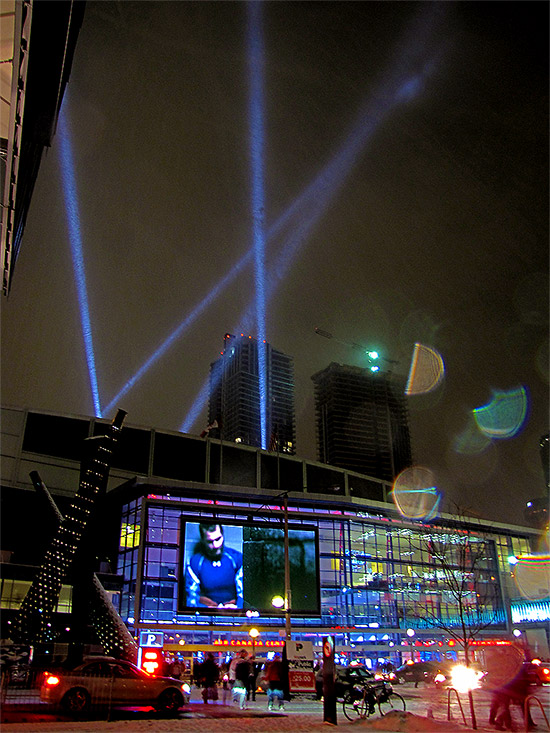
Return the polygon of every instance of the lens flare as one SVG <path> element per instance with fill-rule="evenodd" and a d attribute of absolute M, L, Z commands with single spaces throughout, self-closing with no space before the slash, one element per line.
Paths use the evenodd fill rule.
<path fill-rule="evenodd" d="M 396 478 L 393 485 L 392 495 L 395 505 L 403 516 L 410 519 L 432 519 L 437 513 L 441 496 L 435 484 L 434 476 L 429 469 L 419 466 L 405 468 Z"/>
<path fill-rule="evenodd" d="M 486 674 L 483 679 L 485 689 L 492 691 L 501 687 L 513 680 L 521 670 L 524 659 L 524 651 L 517 646 L 510 644 L 511 645 L 487 647 L 484 652 L 485 658 L 485 667 Z"/>
<path fill-rule="evenodd" d="M 469 455 L 479 455 L 491 445 L 491 440 L 479 430 L 473 416 L 469 414 L 468 423 L 462 432 L 453 439 L 453 448 L 457 453 Z"/>
<path fill-rule="evenodd" d="M 516 584 L 522 596 L 527 599 L 537 601 L 550 597 L 550 554 L 540 555 L 529 555 L 517 556 L 517 562 L 514 567 L 514 575 Z"/>
<path fill-rule="evenodd" d="M 414 349 L 408 379 L 405 391 L 407 395 L 428 393 L 436 388 L 443 378 L 445 369 L 443 360 L 441 356 L 436 350 L 416 342 Z"/>
<path fill-rule="evenodd" d="M 489 403 L 472 411 L 479 429 L 482 433 L 493 439 L 506 439 L 516 436 L 521 430 L 526 422 L 528 414 L 528 395 L 525 386 L 521 386 L 508 391 L 494 390 L 493 395 Z"/>

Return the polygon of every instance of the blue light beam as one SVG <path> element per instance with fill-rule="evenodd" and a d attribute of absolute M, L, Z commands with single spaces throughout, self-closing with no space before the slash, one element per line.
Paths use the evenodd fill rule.
<path fill-rule="evenodd" d="M 436 62 L 441 55 L 441 51 L 434 51 L 431 56 L 423 56 L 424 49 L 428 48 L 435 20 L 442 17 L 445 8 L 430 4 L 423 8 L 414 27 L 408 30 L 411 43 L 406 42 L 401 57 L 417 67 L 417 72 L 403 79 L 401 70 L 396 70 L 386 81 L 386 85 L 382 84 L 376 98 L 388 99 L 383 89 L 392 82 L 396 88 L 395 105 L 410 101 L 414 95 L 420 93 L 422 86 L 421 82 L 435 68 Z M 268 230 L 266 241 L 270 241 L 279 235 L 282 229 L 314 201 L 318 191 L 323 189 L 338 166 L 337 160 L 343 165 L 350 139 L 358 140 L 361 136 L 368 137 L 369 115 L 373 108 L 367 104 L 359 115 L 347 138 L 331 160 L 296 198 Z M 255 253 L 253 246 L 237 263 L 234 267 L 204 299 L 190 316 L 186 317 L 175 330 L 124 386 L 105 409 L 105 413 L 110 412 L 122 396 L 128 392 L 177 338 L 182 337 L 185 330 L 205 309 L 223 289 L 229 285 Z M 202 408 L 194 403 L 183 423 L 188 431 L 197 418 Z M 285 257 L 280 256 L 275 268 L 280 280 L 287 268 L 284 264 Z M 287 263 L 290 264 L 292 243 L 287 241 Z M 242 331 L 246 326 L 240 324 L 239 327 Z M 196 416 L 189 422 L 193 412 Z"/>
<path fill-rule="evenodd" d="M 210 388 L 210 384 L 217 386 L 221 378 L 221 374 L 217 380 L 213 378 L 211 383 L 211 374 L 204 381 L 182 424 L 179 429 L 180 432 L 189 433 L 203 410 L 209 398 Z"/>
<path fill-rule="evenodd" d="M 77 188 L 75 179 L 73 154 L 67 118 L 66 117 L 67 93 L 65 93 L 65 102 L 61 110 L 58 123 L 59 149 L 59 158 L 68 230 L 71 249 L 74 275 L 76 285 L 84 345 L 95 416 L 101 418 L 102 416 L 96 370 L 92 330 L 89 308 L 81 232 L 81 222 L 77 197 Z"/>
<path fill-rule="evenodd" d="M 438 8 L 437 13 L 430 12 L 426 22 L 423 11 L 412 34 L 413 45 L 407 44 L 395 68 L 381 83 L 377 91 L 361 109 L 350 132 L 334 156 L 309 185 L 277 221 L 278 229 L 299 215 L 299 220 L 286 238 L 280 250 L 265 289 L 266 302 L 272 297 L 278 285 L 286 276 L 302 244 L 318 222 L 328 206 L 343 186 L 366 146 L 380 126 L 397 107 L 408 102 L 422 89 L 424 81 L 435 67 L 435 60 L 441 56 L 441 48 L 429 57 L 425 56 L 425 49 L 435 21 L 442 16 Z M 179 429 L 188 433 L 204 407 L 208 398 L 208 390 L 202 388 Z M 239 323 L 239 328 L 244 331 L 251 331 L 256 309 L 256 301 L 250 304 Z M 417 68 L 407 74 L 403 73 L 402 62 Z"/>
<path fill-rule="evenodd" d="M 118 404 L 120 400 L 145 374 L 157 360 L 163 356 L 166 352 L 184 333 L 192 324 L 240 272 L 252 258 L 253 250 L 246 253 L 195 308 L 173 331 L 125 384 L 104 409 L 104 413 L 108 415 Z"/>
<path fill-rule="evenodd" d="M 259 388 L 259 402 L 261 447 L 265 450 L 267 446 L 267 395 L 266 338 L 265 248 L 264 213 L 264 109 L 263 81 L 264 55 L 261 21 L 262 2 L 247 2 L 248 19 L 247 32 L 249 88 L 249 116 L 252 232 L 254 255 L 256 328 Z"/>

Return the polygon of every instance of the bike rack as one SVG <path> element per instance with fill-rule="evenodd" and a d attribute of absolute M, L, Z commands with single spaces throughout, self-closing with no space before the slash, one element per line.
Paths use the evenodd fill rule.
<path fill-rule="evenodd" d="M 544 709 L 540 700 L 536 695 L 530 695 L 525 698 L 524 705 L 524 729 L 526 732 L 529 730 L 528 721 L 529 720 L 530 704 L 532 700 L 535 700 L 540 708 L 546 723 L 547 728 L 550 732 L 550 725 Z"/>
<path fill-rule="evenodd" d="M 465 726 L 467 723 L 465 716 L 460 698 L 457 690 L 451 687 L 448 691 L 447 714 L 447 720 L 450 721 L 451 719 L 451 693 L 455 692 L 457 702 L 458 702 L 459 707 L 463 720 Z"/>

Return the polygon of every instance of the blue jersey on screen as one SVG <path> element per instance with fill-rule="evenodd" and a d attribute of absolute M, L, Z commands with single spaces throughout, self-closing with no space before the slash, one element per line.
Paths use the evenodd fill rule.
<path fill-rule="evenodd" d="M 217 606 L 232 602 L 239 608 L 243 608 L 243 572 L 242 553 L 225 546 L 220 559 L 210 559 L 201 553 L 196 553 L 191 557 L 186 570 L 186 581 L 187 607 L 208 607 L 208 605 L 201 602 L 200 597 L 206 597 L 214 601 Z"/>

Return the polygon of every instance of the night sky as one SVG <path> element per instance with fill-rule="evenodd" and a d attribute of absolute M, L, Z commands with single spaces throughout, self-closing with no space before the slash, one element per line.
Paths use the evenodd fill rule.
<path fill-rule="evenodd" d="M 312 374 L 334 361 L 366 367 L 364 356 L 344 342 L 362 343 L 399 362 L 394 371 L 407 376 L 415 341 L 436 349 L 445 361 L 445 379 L 434 392 L 409 398 L 414 461 L 433 470 L 445 499 L 494 520 L 522 523 L 525 502 L 545 491 L 537 441 L 548 429 L 548 3 L 517 2 L 280 2 L 263 4 L 264 219 L 268 277 L 267 340 L 295 360 L 298 456 L 316 459 Z M 56 136 L 41 165 L 9 298 L 2 302 L 2 404 L 81 415 L 94 414 L 71 250 L 75 232 L 80 232 L 100 402 L 104 408 L 252 246 L 251 174 L 246 2 L 92 2 L 87 7 Z M 254 318 L 243 317 L 254 297 L 254 269 L 250 261 L 116 403 L 128 412 L 127 423 L 179 431 L 229 331 L 255 334 Z M 522 387 L 529 394 L 529 415 L 521 433 L 509 439 L 480 442 L 472 425 L 472 409 L 490 402 L 493 391 Z M 190 431 L 199 434 L 207 422 L 204 408 Z M 327 340 L 314 333 L 316 326 L 340 339 Z M 68 149 L 72 150 L 74 185 L 70 187 Z"/>

